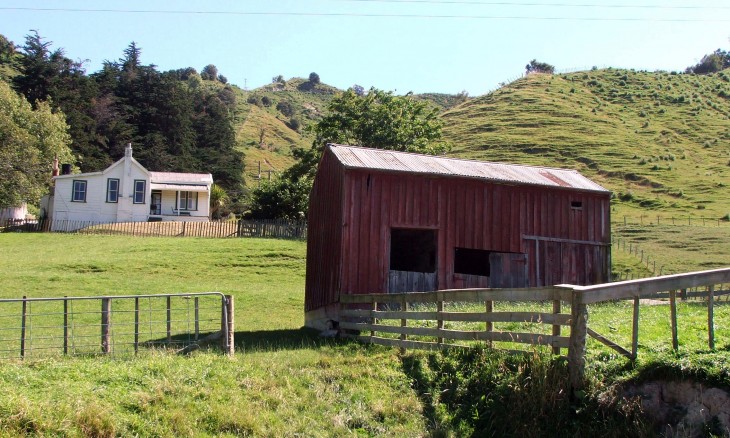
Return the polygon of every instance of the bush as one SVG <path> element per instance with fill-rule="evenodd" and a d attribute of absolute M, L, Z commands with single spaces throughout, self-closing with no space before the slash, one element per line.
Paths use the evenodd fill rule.
<path fill-rule="evenodd" d="M 261 102 L 264 106 L 269 107 L 271 104 L 272 103 L 270 98 L 268 96 L 264 96 L 261 98 Z"/>
<path fill-rule="evenodd" d="M 292 117 L 289 121 L 287 125 L 293 130 L 297 131 L 299 130 L 301 126 L 300 121 L 296 118 Z"/>
<path fill-rule="evenodd" d="M 320 83 L 320 78 L 318 74 L 314 72 L 311 72 L 309 76 L 309 82 L 314 85 L 316 85 Z"/>
<path fill-rule="evenodd" d="M 281 101 L 277 104 L 276 108 L 281 114 L 287 117 L 291 117 L 294 113 L 294 109 L 290 102 L 288 101 Z"/>

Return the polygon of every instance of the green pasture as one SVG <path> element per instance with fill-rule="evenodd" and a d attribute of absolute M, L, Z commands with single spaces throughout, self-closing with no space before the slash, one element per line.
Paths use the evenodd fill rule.
<path fill-rule="evenodd" d="M 132 356 L 57 357 L 0 360 L 0 436 L 36 435 L 95 436 L 451 436 L 473 433 L 481 427 L 477 419 L 459 410 L 469 392 L 464 372 L 457 370 L 448 384 L 450 356 L 420 352 L 399 355 L 398 350 L 323 339 L 303 327 L 305 242 L 268 239 L 141 238 L 83 235 L 0 233 L 0 294 L 1 298 L 208 292 L 214 291 L 235 296 L 236 354 L 229 358 L 212 349 L 181 356 L 156 349 Z M 592 387 L 604 391 L 611 379 L 622 378 L 660 358 L 706 357 L 706 305 L 701 302 L 679 303 L 680 353 L 670 353 L 668 305 L 641 306 L 639 368 L 627 367 L 628 362 L 594 341 L 588 347 Z M 612 416 L 596 411 L 581 420 L 566 413 L 573 409 L 565 397 L 564 380 L 554 378 L 555 373 L 562 375 L 564 363 L 547 358 L 519 365 L 511 359 L 494 359 L 495 375 L 532 385 L 537 379 L 528 375 L 539 370 L 556 387 L 554 400 L 543 407 L 530 391 L 512 391 L 511 380 L 493 383 L 502 389 L 484 389 L 491 394 L 502 394 L 523 412 L 535 412 L 534 421 L 552 426 L 527 425 L 515 415 L 513 431 L 528 430 L 534 435 L 565 424 L 571 431 L 600 430 Z M 630 347 L 630 302 L 590 307 L 589 326 L 626 347 Z M 721 300 L 715 307 L 717 351 L 711 356 L 728 364 L 730 307 Z M 550 326 L 532 323 L 524 325 L 497 324 L 497 330 L 550 330 Z M 713 377 L 730 384 L 730 371 L 720 361 Z M 585 410 L 598 409 L 599 392 L 589 394 L 583 402 Z M 642 267 L 633 263 L 634 256 L 623 253 L 618 258 L 628 270 Z M 496 310 L 529 310 L 510 303 L 497 303 Z M 689 251 L 676 256 L 697 262 L 702 254 Z M 478 392 L 473 394 L 475 405 L 490 405 Z M 634 428 L 635 417 L 618 422 Z M 453 310 L 469 310 L 468 305 L 457 305 Z M 514 398 L 527 397 L 518 404 Z"/>

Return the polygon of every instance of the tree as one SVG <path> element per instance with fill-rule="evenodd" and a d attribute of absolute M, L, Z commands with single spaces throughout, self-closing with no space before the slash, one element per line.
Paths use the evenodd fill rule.
<path fill-rule="evenodd" d="M 216 66 L 212 64 L 209 64 L 203 68 L 200 74 L 202 79 L 205 80 L 215 81 L 218 77 L 219 74 Z"/>
<path fill-rule="evenodd" d="M 317 73 L 313 72 L 309 74 L 309 81 L 312 85 L 316 85 L 320 83 L 320 77 Z"/>
<path fill-rule="evenodd" d="M 442 124 L 438 116 L 438 109 L 429 106 L 427 102 L 414 99 L 410 93 L 404 96 L 399 96 L 372 87 L 366 95 L 359 96 L 353 90 L 349 90 L 334 98 L 329 105 L 329 114 L 320 120 L 313 128 L 315 139 L 310 150 L 297 149 L 293 154 L 300 160 L 284 174 L 295 179 L 305 176 L 312 178 L 316 170 L 316 165 L 327 143 L 338 143 L 371 148 L 384 149 L 433 154 L 439 154 L 448 151 L 449 145 L 441 141 L 441 132 Z"/>
<path fill-rule="evenodd" d="M 718 49 L 716 51 L 703 57 L 699 63 L 686 69 L 686 73 L 707 74 L 717 72 L 730 67 L 730 52 Z"/>
<path fill-rule="evenodd" d="M 210 212 L 211 218 L 216 220 L 221 219 L 223 210 L 229 200 L 228 194 L 226 192 L 223 188 L 216 184 L 212 184 L 210 192 Z"/>
<path fill-rule="evenodd" d="M 547 63 L 541 62 L 536 61 L 536 59 L 532 59 L 530 63 L 526 65 L 526 74 L 533 73 L 542 73 L 553 74 L 555 70 L 555 67 Z"/>
<path fill-rule="evenodd" d="M 365 88 L 360 85 L 356 84 L 351 87 L 351 88 L 355 94 L 359 96 L 363 96 L 365 93 Z"/>
<path fill-rule="evenodd" d="M 280 218 L 292 220 L 305 220 L 308 204 L 308 195 L 311 188 L 311 184 L 305 180 L 294 181 L 287 178 L 278 178 L 272 181 L 265 181 L 262 185 L 251 192 L 249 211 L 248 216 L 254 219 L 259 219 Z"/>
<path fill-rule="evenodd" d="M 449 145 L 441 141 L 441 123 L 438 117 L 438 110 L 429 106 L 427 102 L 415 100 L 411 95 L 396 96 L 392 93 L 371 88 L 367 94 L 361 96 L 351 89 L 334 98 L 330 103 L 328 109 L 329 114 L 320 120 L 312 129 L 315 139 L 310 149 L 294 149 L 293 154 L 298 161 L 284 173 L 275 184 L 265 185 L 252 191 L 251 209 L 258 217 L 277 218 L 298 218 L 300 212 L 306 212 L 309 191 L 316 172 L 316 166 L 327 143 L 340 143 L 364 147 L 435 154 L 448 151 Z"/>
<path fill-rule="evenodd" d="M 73 160 L 69 146 L 71 141 L 63 113 L 53 112 L 48 103 L 38 102 L 35 109 L 20 95 L 13 91 L 7 83 L 0 81 L 0 176 L 0 208 L 16 206 L 24 202 L 36 203 L 44 192 L 50 187 L 53 158 L 58 157 L 61 162 L 71 163 Z"/>

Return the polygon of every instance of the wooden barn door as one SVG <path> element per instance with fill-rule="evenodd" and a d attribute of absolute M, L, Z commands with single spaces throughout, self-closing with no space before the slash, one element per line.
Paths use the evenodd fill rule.
<path fill-rule="evenodd" d="M 520 253 L 503 253 L 495 252 L 490 254 L 489 258 L 490 264 L 490 272 L 489 287 L 494 288 L 519 288 L 528 287 L 528 272 L 527 255 Z"/>

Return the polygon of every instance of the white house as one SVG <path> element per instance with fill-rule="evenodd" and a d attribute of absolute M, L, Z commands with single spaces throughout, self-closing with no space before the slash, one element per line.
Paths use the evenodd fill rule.
<path fill-rule="evenodd" d="M 176 173 L 168 172 L 150 172 L 132 157 L 132 147 L 129 143 L 125 150 L 125 156 L 103 171 L 77 174 L 70 174 L 67 169 L 60 175 L 54 177 L 55 191 L 47 203 L 46 217 L 53 220 L 54 228 L 62 227 L 67 228 L 70 222 L 84 221 L 96 223 L 154 221 L 207 221 L 209 216 L 210 191 L 213 180 L 211 174 Z"/>

